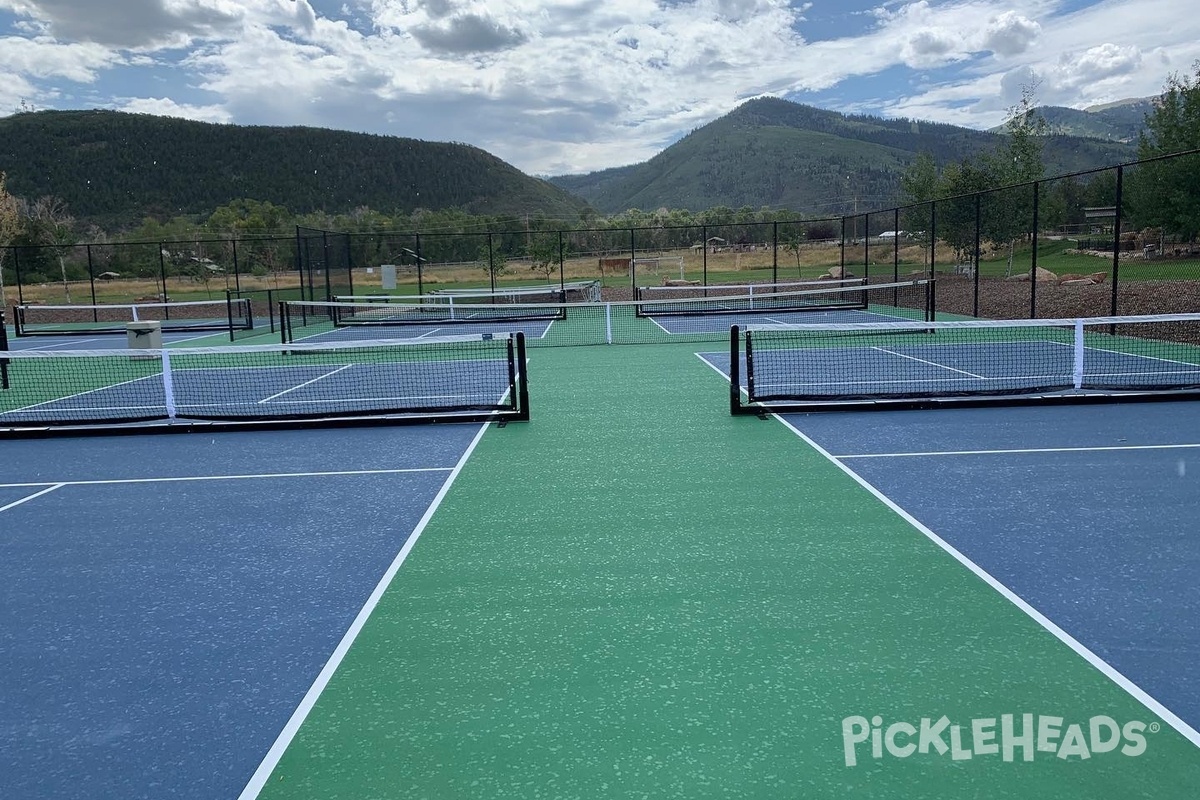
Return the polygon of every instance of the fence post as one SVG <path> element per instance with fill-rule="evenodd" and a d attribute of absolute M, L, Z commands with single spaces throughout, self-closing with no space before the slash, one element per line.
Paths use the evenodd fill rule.
<path fill-rule="evenodd" d="M 703 223 L 701 227 L 702 241 L 702 285 L 707 288 L 708 284 L 707 275 L 707 260 L 708 248 L 707 225 Z M 705 291 L 703 296 L 707 296 L 707 291 Z"/>
<path fill-rule="evenodd" d="M 844 278 L 845 272 L 845 258 L 846 236 L 846 217 L 842 216 L 840 220 L 840 235 L 839 258 L 839 267 Z"/>
<path fill-rule="evenodd" d="M 1032 247 L 1030 277 L 1031 290 L 1030 295 L 1030 319 L 1037 319 L 1036 307 L 1037 289 L 1038 247 L 1039 206 L 1040 190 L 1040 183 L 1036 181 L 1032 184 L 1033 190 L 1033 212 Z"/>
<path fill-rule="evenodd" d="M 869 228 L 870 223 L 869 214 L 864 214 L 863 218 L 864 220 L 864 279 L 869 280 L 869 269 L 870 265 L 869 244 L 870 237 Z"/>
<path fill-rule="evenodd" d="M 495 270 L 493 248 L 493 240 L 492 233 L 488 232 L 487 236 L 488 256 L 488 270 L 490 282 L 490 289 L 494 294 L 495 290 Z"/>
<path fill-rule="evenodd" d="M 772 264 L 772 284 L 778 284 L 778 221 L 772 221 L 773 228 L 772 233 L 772 251 L 773 255 Z"/>
<path fill-rule="evenodd" d="M 1123 183 L 1123 166 L 1118 166 L 1116 174 L 1115 218 L 1114 222 L 1113 247 L 1111 302 L 1110 316 L 1118 316 L 1118 285 L 1119 275 L 1120 241 L 1122 230 Z"/>
<path fill-rule="evenodd" d="M 930 201 L 930 237 L 929 244 L 930 252 L 928 277 L 931 279 L 936 279 L 935 253 L 936 249 L 936 201 Z"/>
<path fill-rule="evenodd" d="M 235 289 L 240 295 L 240 274 L 237 247 L 237 238 L 231 239 L 233 264 L 235 283 Z"/>
<path fill-rule="evenodd" d="M 979 318 L 980 261 L 981 239 L 981 193 L 976 193 L 974 199 L 975 222 L 974 233 L 973 293 L 972 317 Z"/>
<path fill-rule="evenodd" d="M 558 247 L 559 274 L 560 280 L 560 293 L 565 303 L 566 298 L 565 289 L 565 277 L 564 250 L 563 231 L 557 231 Z"/>
<path fill-rule="evenodd" d="M 162 242 L 157 243 L 158 256 L 160 264 L 160 277 L 162 290 L 160 298 L 163 303 L 170 302 L 167 286 L 167 279 L 165 267 L 164 247 Z M 169 311 L 164 305 L 164 317 L 169 317 Z"/>
<path fill-rule="evenodd" d="M 892 229 L 895 235 L 893 239 L 893 283 L 899 283 L 899 266 L 900 228 L 900 212 L 899 207 L 893 208 L 893 222 Z M 893 289 L 893 306 L 898 306 L 898 286 Z"/>
<path fill-rule="evenodd" d="M 93 306 L 97 304 L 94 273 L 91 244 L 85 245 L 87 265 L 91 295 L 91 303 Z M 93 309 L 93 322 L 98 322 L 98 310 Z"/>
<path fill-rule="evenodd" d="M 635 230 L 632 226 L 629 230 L 630 252 L 630 283 L 631 291 L 636 294 L 637 285 L 636 282 L 636 255 Z"/>
<path fill-rule="evenodd" d="M 421 244 L 421 237 L 420 233 L 414 233 L 414 240 L 416 259 L 418 286 L 418 296 L 423 295 L 423 260 Z"/>

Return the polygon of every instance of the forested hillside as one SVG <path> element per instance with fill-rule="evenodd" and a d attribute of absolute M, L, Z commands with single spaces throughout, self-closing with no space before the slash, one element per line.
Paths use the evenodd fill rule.
<path fill-rule="evenodd" d="M 164 219 L 190 214 L 206 215 L 234 199 L 248 197 L 285 206 L 297 213 L 316 211 L 338 213 L 364 206 L 390 213 L 410 213 L 417 209 L 457 208 L 473 214 L 543 214 L 565 219 L 576 219 L 587 205 L 554 185 L 527 175 L 483 150 L 469 146 L 310 128 L 219 125 L 156 116 L 105 111 L 47 111 L 0 118 L 0 171 L 7 172 L 9 192 L 29 199 L 49 195 L 62 199 L 75 217 L 114 227 L 149 216 Z"/>
<path fill-rule="evenodd" d="M 653 209 L 661 207 L 701 209 L 717 205 L 797 208 L 808 214 L 843 214 L 866 208 L 883 208 L 900 202 L 899 177 L 920 153 L 929 153 L 941 165 L 992 151 L 1002 139 L 998 134 L 942 124 L 846 115 L 772 98 L 749 101 L 731 113 L 695 131 L 643 164 L 582 175 L 551 178 L 557 185 L 579 195 L 603 212 L 611 213 L 630 208 Z M 1136 157 L 1133 145 L 1066 136 L 1050 136 L 1045 142 L 1046 173 L 1052 175 L 1126 161 Z"/>

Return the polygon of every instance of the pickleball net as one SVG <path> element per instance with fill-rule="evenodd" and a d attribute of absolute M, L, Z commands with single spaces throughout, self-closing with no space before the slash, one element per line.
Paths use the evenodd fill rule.
<path fill-rule="evenodd" d="M 0 353 L 4 378 L 0 398 L 0 429 L 15 431 L 41 427 L 211 424 L 216 422 L 271 425 L 319 421 L 326 422 L 385 418 L 402 421 L 447 421 L 529 419 L 523 335 L 508 336 L 472 335 L 402 341 L 130 350 L 17 350 Z"/>
<path fill-rule="evenodd" d="M 283 342 L 399 338 L 446 334 L 455 331 L 523 330 L 531 346 L 724 341 L 731 323 L 743 318 L 772 322 L 796 322 L 810 319 L 825 322 L 853 322 L 928 319 L 933 312 L 933 280 L 923 279 L 864 286 L 859 280 L 848 286 L 822 283 L 819 288 L 801 291 L 727 294 L 727 290 L 711 286 L 712 296 L 636 301 L 537 304 L 481 302 L 403 302 L 283 302 L 279 309 Z"/>
<path fill-rule="evenodd" d="M 82 305 L 54 305 L 26 304 L 13 306 L 14 333 L 18 336 L 124 333 L 129 322 L 158 321 L 162 330 L 232 331 L 253 330 L 254 322 L 250 299 L 229 297 L 218 300 Z"/>
<path fill-rule="evenodd" d="M 802 310 L 819 306 L 858 307 L 865 303 L 868 296 L 858 292 L 840 292 L 836 290 L 868 286 L 868 281 L 863 278 L 829 278 L 771 283 L 738 283 L 703 285 L 689 282 L 670 282 L 661 286 L 651 285 L 637 287 L 634 298 L 640 302 L 638 315 L 709 313 L 719 313 L 754 308 L 785 308 L 792 306 Z M 718 299 L 736 297 L 737 303 L 718 302 Z M 689 300 L 700 301 L 693 304 Z"/>
<path fill-rule="evenodd" d="M 947 321 L 841 324 L 732 326 L 730 333 L 731 410 L 735 413 L 760 413 L 764 411 L 918 407 L 957 404 L 1084 402 L 1185 396 L 1200 393 L 1200 314 L 1068 319 Z"/>

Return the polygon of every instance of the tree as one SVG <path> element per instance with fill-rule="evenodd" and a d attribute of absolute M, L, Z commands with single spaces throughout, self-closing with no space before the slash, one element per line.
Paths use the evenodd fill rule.
<path fill-rule="evenodd" d="M 1011 185 L 1040 180 L 1044 175 L 1044 145 L 1050 130 L 1047 122 L 1037 109 L 1037 91 L 1041 81 L 1034 80 L 1021 86 L 1021 101 L 1008 109 L 1004 125 L 1004 143 L 985 159 L 985 165 L 989 167 L 998 186 Z"/>
<path fill-rule="evenodd" d="M 485 244 L 479 248 L 476 261 L 492 283 L 507 270 L 507 259 L 498 249 Z"/>
<path fill-rule="evenodd" d="M 56 253 L 67 303 L 72 302 L 66 264 L 66 253 L 77 243 L 74 231 L 75 220 L 68 212 L 65 202 L 60 198 L 52 196 L 43 196 L 27 207 L 26 214 L 33 239 L 40 244 L 53 247 Z"/>
<path fill-rule="evenodd" d="M 4 260 L 9 251 L 7 249 L 19 232 L 21 227 L 21 216 L 17 199 L 8 193 L 6 186 L 6 174 L 0 170 L 0 309 L 7 308 L 7 300 L 4 276 Z"/>
<path fill-rule="evenodd" d="M 1050 127 L 1035 107 L 1039 82 L 1035 80 L 1022 86 L 1020 102 L 1009 108 L 1004 125 L 1005 143 L 983 159 L 983 167 L 988 174 L 990 185 L 1005 188 L 984 198 L 982 226 L 982 235 L 995 244 L 1009 246 L 1007 272 L 1011 274 L 1017 242 L 1033 233 L 1033 187 L 1024 185 L 1042 179 L 1045 169 L 1043 158 L 1044 143 Z"/>
<path fill-rule="evenodd" d="M 912 206 L 905 209 L 902 224 L 907 231 L 928 231 L 931 224 L 931 201 L 942 195 L 942 187 L 936 164 L 932 155 L 923 151 L 909 166 L 901 177 L 900 182 L 904 202 Z"/>
<path fill-rule="evenodd" d="M 785 235 L 782 244 L 782 249 L 793 254 L 796 262 L 798 274 L 801 272 L 801 253 L 806 233 L 805 229 L 801 229 Z"/>
<path fill-rule="evenodd" d="M 1194 154 L 1155 161 L 1140 165 L 1130 187 L 1130 200 L 1139 223 L 1160 228 L 1193 242 L 1200 231 L 1200 194 L 1195 190 L 1200 184 L 1200 155 Z M 1156 102 L 1153 112 L 1147 115 L 1145 127 L 1139 141 L 1139 158 L 1150 159 L 1200 148 L 1200 60 L 1194 64 L 1195 77 L 1172 75 L 1168 80 L 1164 93 Z"/>
<path fill-rule="evenodd" d="M 557 238 L 546 235 L 536 236 L 528 242 L 526 247 L 532 270 L 543 275 L 549 284 L 552 275 L 559 269 L 559 248 Z"/>

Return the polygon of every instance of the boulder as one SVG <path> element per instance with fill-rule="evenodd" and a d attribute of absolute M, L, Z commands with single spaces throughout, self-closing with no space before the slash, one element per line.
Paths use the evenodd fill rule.
<path fill-rule="evenodd" d="M 1036 280 L 1039 282 L 1057 282 L 1059 279 L 1056 274 L 1040 267 L 1036 269 Z M 1028 281 L 1030 278 L 1028 271 L 1023 272 L 1009 276 L 1005 280 L 1014 281 Z"/>

